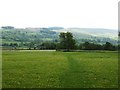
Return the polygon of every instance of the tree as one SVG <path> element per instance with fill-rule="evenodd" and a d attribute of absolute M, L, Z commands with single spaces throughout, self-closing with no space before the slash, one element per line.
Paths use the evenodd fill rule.
<path fill-rule="evenodd" d="M 89 42 L 85 42 L 83 45 L 83 49 L 88 50 L 90 49 L 90 43 Z"/>
<path fill-rule="evenodd" d="M 115 50 L 115 45 L 114 47 L 111 43 L 107 42 L 106 43 L 104 46 L 104 49 L 107 50 Z"/>
<path fill-rule="evenodd" d="M 32 42 L 30 42 L 28 46 L 29 48 L 30 51 L 33 47 L 34 49 L 34 43 Z"/>
<path fill-rule="evenodd" d="M 48 50 L 52 49 L 56 49 L 56 44 L 52 42 L 43 42 L 40 46 L 41 49 L 48 49 Z"/>
<path fill-rule="evenodd" d="M 60 33 L 59 37 L 60 39 L 60 43 L 59 48 L 62 49 L 66 49 L 66 34 L 64 33 Z"/>
<path fill-rule="evenodd" d="M 75 47 L 75 39 L 74 41 L 72 33 L 68 32 L 66 33 L 60 33 L 59 37 L 60 39 L 60 49 L 66 49 L 68 51 L 72 50 L 70 49 L 75 49 L 76 45 Z"/>
<path fill-rule="evenodd" d="M 93 43 L 91 43 L 87 41 L 85 42 L 84 43 L 79 45 L 79 49 L 86 50 L 102 50 L 103 48 L 103 46 L 99 44 Z"/>

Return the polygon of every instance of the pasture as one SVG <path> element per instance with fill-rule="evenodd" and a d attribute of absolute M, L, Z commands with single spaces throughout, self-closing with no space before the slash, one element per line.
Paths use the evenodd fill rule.
<path fill-rule="evenodd" d="M 107 51 L 93 51 L 69 52 L 62 52 L 52 51 L 54 52 L 46 51 L 10 51 L 4 50 L 2 54 L 2 87 L 5 88 L 117 88 L 118 86 L 118 54 L 117 52 Z"/>

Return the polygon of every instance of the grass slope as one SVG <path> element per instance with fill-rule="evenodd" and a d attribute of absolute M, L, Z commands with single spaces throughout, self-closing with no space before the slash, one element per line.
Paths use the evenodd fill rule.
<path fill-rule="evenodd" d="M 90 51 L 84 52 L 56 52 L 30 51 L 3 51 L 3 80 L 2 85 L 3 83 L 3 88 L 78 88 L 114 88 L 118 87 L 118 59 L 117 52 L 88 52 Z"/>

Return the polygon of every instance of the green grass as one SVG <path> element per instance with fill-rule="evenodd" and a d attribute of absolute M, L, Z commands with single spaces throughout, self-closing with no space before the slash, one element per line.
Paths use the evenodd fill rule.
<path fill-rule="evenodd" d="M 3 88 L 117 88 L 118 86 L 118 56 L 117 52 L 88 52 L 90 51 L 84 52 L 86 51 L 80 52 L 58 52 L 38 51 L 3 51 L 3 59 L 2 63 L 3 69 L 3 83 L 2 81 Z"/>

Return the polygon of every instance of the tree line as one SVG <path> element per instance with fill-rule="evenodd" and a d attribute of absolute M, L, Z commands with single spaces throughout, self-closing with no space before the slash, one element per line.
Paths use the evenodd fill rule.
<path fill-rule="evenodd" d="M 37 42 L 22 43 L 17 44 L 19 43 L 3 43 L 2 46 L 11 47 L 13 48 L 11 49 L 19 49 L 21 47 L 26 47 L 26 49 L 33 50 L 33 49 L 36 50 L 55 50 L 55 49 L 60 51 L 60 50 L 64 51 L 79 50 L 110 50 L 112 51 L 120 49 L 120 45 L 116 46 L 110 43 L 111 42 L 107 42 L 104 44 L 100 44 L 88 42 L 88 41 L 81 44 L 76 44 L 76 42 L 72 34 L 73 33 L 68 32 L 64 33 L 60 33 L 59 38 L 59 40 L 55 42 L 41 42 L 43 43 L 38 42 L 36 43 Z"/>

